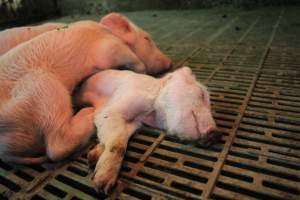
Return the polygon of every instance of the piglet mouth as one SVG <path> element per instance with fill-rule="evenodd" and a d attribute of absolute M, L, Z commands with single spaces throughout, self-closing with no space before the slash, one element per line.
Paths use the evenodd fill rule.
<path fill-rule="evenodd" d="M 214 144 L 218 143 L 221 139 L 223 134 L 217 129 L 215 129 L 215 130 L 207 134 L 196 142 L 198 144 L 203 147 L 209 147 Z"/>
<path fill-rule="evenodd" d="M 220 142 L 223 135 L 223 134 L 220 130 L 216 129 L 214 131 L 209 133 L 197 140 L 189 138 L 184 138 L 171 134 L 173 135 L 167 135 L 167 137 L 173 140 L 175 140 L 181 143 L 181 144 L 197 146 L 199 147 L 208 148 Z"/>
<path fill-rule="evenodd" d="M 203 136 L 198 140 L 197 140 L 196 144 L 200 144 L 200 146 L 207 147 L 211 146 L 212 144 L 216 143 L 220 140 L 222 136 L 222 132 L 220 132 L 220 130 L 216 127 L 214 126 L 207 130 L 205 135 Z M 196 125 L 196 127 L 195 127 L 197 131 L 199 136 L 202 135 L 201 130 L 198 123 L 196 114 L 194 110 L 192 110 L 192 115 L 195 121 Z"/>
<path fill-rule="evenodd" d="M 148 69 L 147 73 L 154 76 L 159 78 L 164 76 L 167 72 L 170 72 L 170 68 L 171 69 L 173 65 L 171 65 L 167 68 L 163 68 L 158 70 L 154 70 L 150 71 L 152 70 L 149 71 Z"/>

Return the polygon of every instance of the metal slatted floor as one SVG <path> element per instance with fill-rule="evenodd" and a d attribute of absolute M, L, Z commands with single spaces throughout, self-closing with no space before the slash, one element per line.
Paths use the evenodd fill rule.
<path fill-rule="evenodd" d="M 214 199 L 218 200 L 239 199 L 300 199 L 300 29 L 299 7 L 265 8 L 252 11 L 239 11 L 228 8 L 222 8 L 207 10 L 175 11 L 149 11 L 125 13 L 134 21 L 152 34 L 159 47 L 174 60 L 176 66 L 187 65 L 191 67 L 199 80 L 208 86 L 211 93 L 213 115 L 224 136 L 219 143 L 207 149 L 200 146 L 188 144 L 167 136 L 163 132 L 146 128 L 140 130 L 130 141 L 117 188 L 111 197 L 121 199 Z M 49 170 L 41 166 L 13 167 L 0 161 L 0 199 L 31 199 L 35 200 L 50 199 L 105 199 L 104 195 L 96 193 L 89 178 L 91 173 L 87 165 L 86 153 L 79 157 Z M 74 16 L 70 18 L 63 18 L 58 21 L 70 21 L 89 18 L 92 16 Z"/>

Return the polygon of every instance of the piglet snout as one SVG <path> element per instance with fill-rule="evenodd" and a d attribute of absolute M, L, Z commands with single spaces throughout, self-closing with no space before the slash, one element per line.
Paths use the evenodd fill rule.
<path fill-rule="evenodd" d="M 209 127 L 206 131 L 206 135 L 210 136 L 211 135 L 215 134 L 218 130 L 215 126 L 213 126 Z"/>
<path fill-rule="evenodd" d="M 172 68 L 173 65 L 171 59 L 167 58 L 169 59 L 166 59 L 165 65 L 168 71 L 171 67 Z"/>
<path fill-rule="evenodd" d="M 170 70 L 173 66 L 172 62 L 169 63 L 171 64 L 165 65 L 166 67 L 157 72 L 153 72 L 149 74 L 154 75 L 159 77 L 160 76 L 166 75 L 164 74 L 167 73 L 169 70 L 170 72 Z"/>
<path fill-rule="evenodd" d="M 171 70 L 169 69 L 171 69 L 173 65 L 171 59 L 167 58 L 162 60 L 157 60 L 157 63 L 153 66 L 147 69 L 147 73 L 151 75 L 155 75 L 157 76 L 162 75 L 169 71 Z"/>
<path fill-rule="evenodd" d="M 199 140 L 199 142 L 202 146 L 207 147 L 218 141 L 222 138 L 222 134 L 216 127 L 212 127 L 208 129 L 206 135 Z"/>

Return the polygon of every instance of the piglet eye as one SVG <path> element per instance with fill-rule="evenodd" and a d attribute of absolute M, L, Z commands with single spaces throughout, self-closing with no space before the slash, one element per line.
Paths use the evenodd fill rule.
<path fill-rule="evenodd" d="M 201 101 L 205 101 L 205 97 L 204 94 L 201 94 L 200 97 Z"/>
<path fill-rule="evenodd" d="M 148 37 L 144 37 L 145 40 L 150 41 L 150 38 Z"/>
<path fill-rule="evenodd" d="M 199 97 L 202 101 L 204 99 L 204 95 L 201 93 L 199 96 Z"/>

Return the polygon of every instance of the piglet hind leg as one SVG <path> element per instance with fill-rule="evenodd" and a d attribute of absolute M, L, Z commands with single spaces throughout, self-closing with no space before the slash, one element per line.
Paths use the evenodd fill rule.
<path fill-rule="evenodd" d="M 100 142 L 101 151 L 101 155 L 96 165 L 94 174 L 93 181 L 98 191 L 104 191 L 106 194 L 110 192 L 112 188 L 115 184 L 117 179 L 126 150 L 129 138 L 140 125 L 134 122 L 129 122 L 120 114 L 116 112 L 102 112 L 95 118 L 96 122 L 97 129 L 98 135 Z"/>
<path fill-rule="evenodd" d="M 85 149 L 88 145 L 90 140 L 95 132 L 95 127 L 93 126 L 94 108 L 92 107 L 88 107 L 82 109 L 67 121 L 69 123 L 65 123 L 62 129 L 56 132 L 52 132 L 52 135 L 47 138 L 47 153 L 50 160 L 55 162 L 45 163 L 43 166 L 48 169 L 56 168 L 63 165 L 69 161 L 64 158 L 74 158 L 80 156 Z"/>
<path fill-rule="evenodd" d="M 73 116 L 71 97 L 69 92 L 61 82 L 57 80 L 55 76 L 50 73 L 37 70 L 36 72 L 32 72 L 27 78 L 26 83 L 31 87 L 26 90 L 33 90 L 30 95 L 32 99 L 31 101 L 33 105 L 27 109 L 35 109 L 35 118 L 40 128 L 43 132 L 45 140 L 46 154 L 51 161 L 60 161 L 68 157 L 79 150 L 80 150 L 88 144 L 90 138 L 95 132 L 95 127 L 93 122 L 94 114 L 94 108 L 90 107 L 81 109 L 81 110 Z"/>
<path fill-rule="evenodd" d="M 59 161 L 81 150 L 86 147 L 91 137 L 95 132 L 93 122 L 94 112 L 94 108 L 84 108 L 80 110 L 77 114 L 72 117 L 64 124 L 62 129 L 57 131 L 56 133 L 48 136 L 47 141 L 47 151 L 48 155 L 52 161 Z"/>
<path fill-rule="evenodd" d="M 16 84 L 12 92 L 12 97 L 8 103 L 2 108 L 1 113 L 5 120 L 12 121 L 7 124 L 14 124 L 16 127 L 12 130 L 17 130 L 16 132 L 10 131 L 1 135 L 3 139 L 0 138 L 1 143 L 5 138 L 6 149 L 4 149 L 6 160 L 13 162 L 22 164 L 39 163 L 44 162 L 49 160 L 54 161 L 59 161 L 69 156 L 88 143 L 89 139 L 95 132 L 95 127 L 93 122 L 94 112 L 94 108 L 86 108 L 82 110 L 74 116 L 72 110 L 70 93 L 61 82 L 57 80 L 56 76 L 43 70 L 35 70 L 24 75 Z M 41 154 L 46 157 L 36 157 Z"/>

